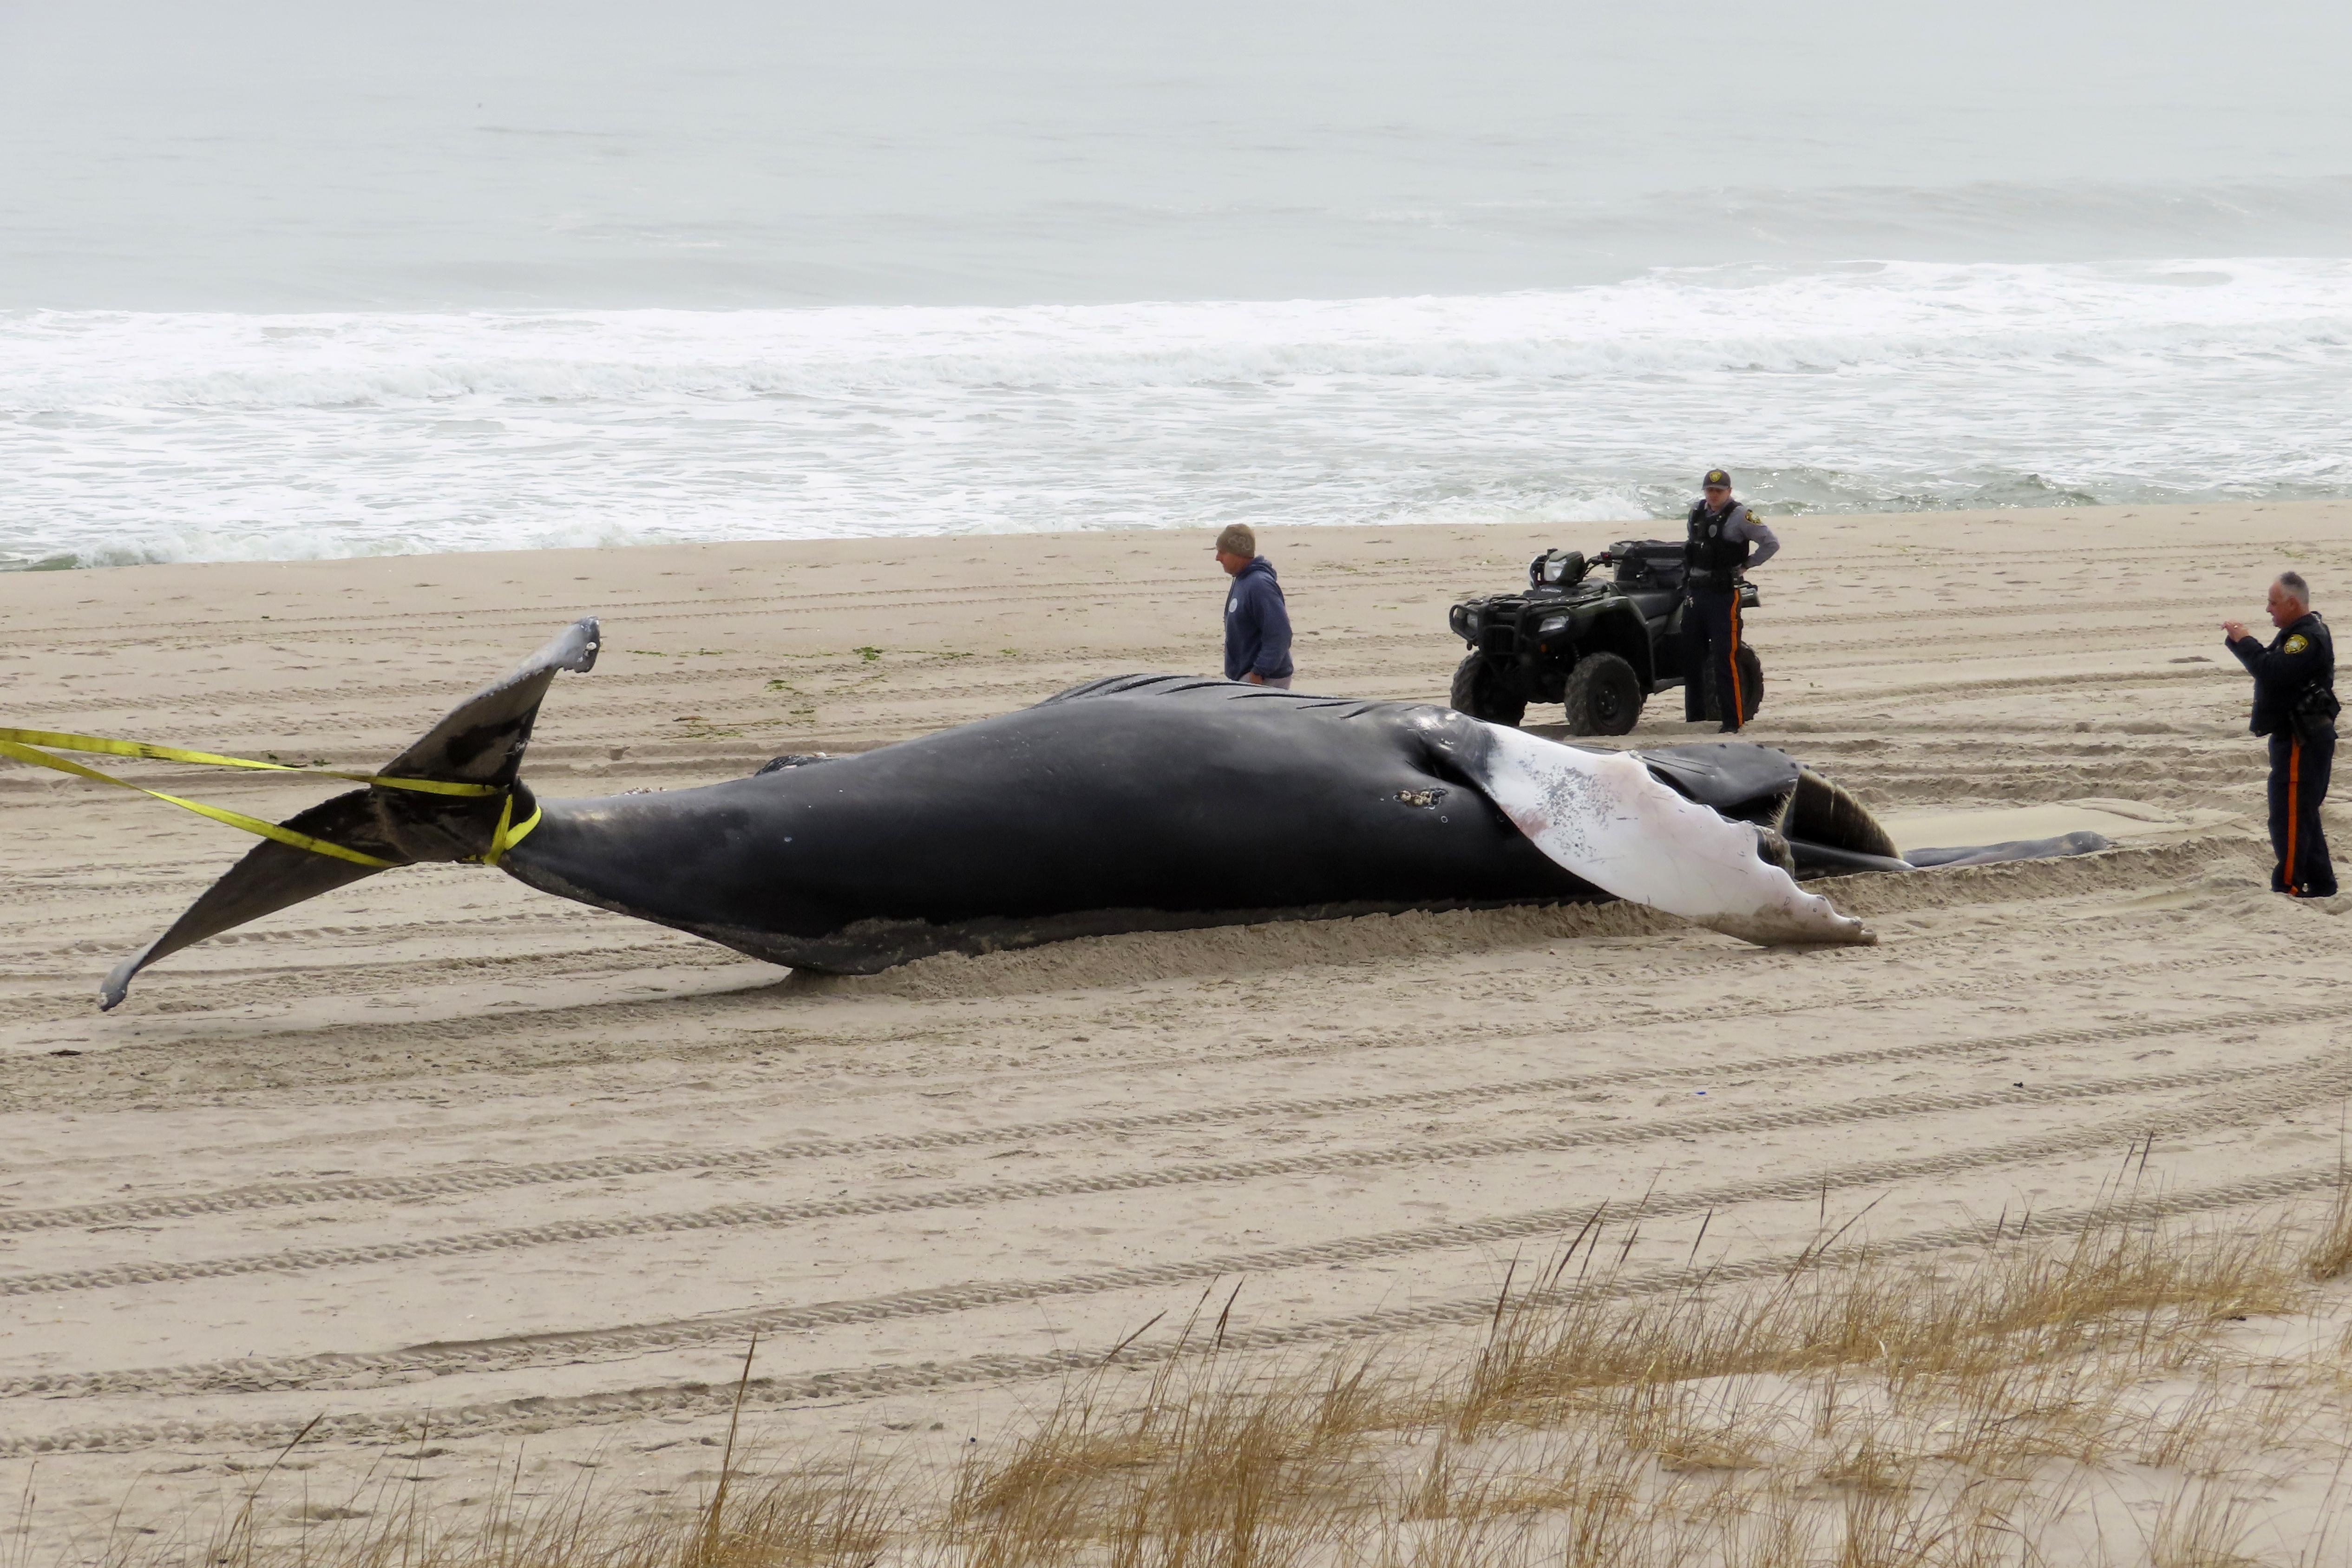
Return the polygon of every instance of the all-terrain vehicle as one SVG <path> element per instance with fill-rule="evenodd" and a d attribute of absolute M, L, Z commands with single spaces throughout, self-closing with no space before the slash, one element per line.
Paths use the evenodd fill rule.
<path fill-rule="evenodd" d="M 1470 648 L 1453 679 L 1451 701 L 1454 709 L 1483 720 L 1517 726 L 1531 704 L 1562 704 L 1573 735 L 1617 735 L 1631 731 L 1649 694 L 1684 684 L 1682 634 L 1684 546 L 1681 542 L 1624 541 L 1589 559 L 1579 552 L 1554 550 L 1534 559 L 1527 591 L 1464 601 L 1452 607 L 1449 625 Z M 1764 683 L 1759 660 L 1743 639 L 1738 656 L 1744 724 L 1759 708 Z M 1717 678 L 1707 673 L 1704 711 L 1711 720 L 1721 716 Z M 1759 604 L 1755 587 L 1743 582 L 1738 595 L 1743 609 Z M 1595 566 L 1614 569 L 1606 580 L 1591 576 Z"/>

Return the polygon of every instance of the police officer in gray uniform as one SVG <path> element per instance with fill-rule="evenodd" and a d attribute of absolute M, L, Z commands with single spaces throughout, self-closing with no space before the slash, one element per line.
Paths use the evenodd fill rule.
<path fill-rule="evenodd" d="M 1753 519 L 1745 504 L 1732 500 L 1730 475 L 1717 468 L 1707 472 L 1703 480 L 1704 499 L 1689 512 L 1684 581 L 1686 601 L 1682 622 L 1684 687 L 1686 722 L 1704 721 L 1706 676 L 1712 670 L 1718 693 L 1722 732 L 1737 732 L 1741 727 L 1746 703 L 1737 660 L 1740 637 L 1738 591 L 1743 570 L 1765 563 L 1780 548 L 1769 527 Z"/>

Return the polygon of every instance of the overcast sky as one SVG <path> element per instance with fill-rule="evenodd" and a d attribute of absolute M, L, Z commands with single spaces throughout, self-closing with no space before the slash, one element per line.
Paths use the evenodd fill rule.
<path fill-rule="evenodd" d="M 1492 289 L 1615 277 L 1653 263 L 1968 252 L 2023 258 L 2346 251 L 2352 239 L 2352 92 L 2344 83 L 2352 5 L 1690 0 L 1682 4 L 1185 4 L 939 0 L 575 0 L 0 1 L 0 307 L 683 303 L 1070 299 Z"/>

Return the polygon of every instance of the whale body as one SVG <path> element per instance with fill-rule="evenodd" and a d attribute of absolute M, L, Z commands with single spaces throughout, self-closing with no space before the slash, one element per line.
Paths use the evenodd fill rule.
<path fill-rule="evenodd" d="M 498 785 L 495 795 L 450 797 L 369 786 L 310 807 L 285 826 L 396 864 L 480 858 L 541 890 L 688 931 L 767 962 L 830 973 L 871 973 L 940 951 L 980 952 L 1089 934 L 1424 910 L 1623 898 L 1759 942 L 1866 942 L 1867 930 L 1797 884 L 1799 869 L 1909 868 L 1861 805 L 1777 750 L 1738 742 L 1620 753 L 1563 745 L 1430 705 L 1328 698 L 1181 675 L 1122 676 L 1076 687 L 1035 706 L 839 759 L 783 759 L 753 775 L 698 787 L 571 800 L 539 798 L 519 776 L 532 722 L 555 672 L 593 668 L 600 633 L 587 618 L 456 710 L 383 771 L 386 775 Z M 194 942 L 380 870 L 265 839 L 152 943 L 109 974 L 100 1000 L 113 1006 L 140 969 Z"/>
<path fill-rule="evenodd" d="M 688 790 L 542 804 L 543 822 L 501 865 L 534 888 L 689 931 L 752 955 L 793 967 L 866 973 L 940 950 L 979 951 L 1092 933 L 1418 909 L 1625 897 L 1767 940 L 1854 941 L 1859 929 L 1759 857 L 1757 829 L 1683 797 L 1630 756 L 1580 752 L 1430 706 L 1327 699 L 1221 680 L 1148 675 L 1092 683 L 1030 708 L 858 754 Z"/>

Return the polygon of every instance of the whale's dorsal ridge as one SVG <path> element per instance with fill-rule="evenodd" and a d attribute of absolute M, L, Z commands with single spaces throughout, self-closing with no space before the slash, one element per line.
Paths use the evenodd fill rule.
<path fill-rule="evenodd" d="M 1385 700 L 1330 696 L 1206 677 L 1161 673 L 1131 673 L 1097 679 L 1054 694 L 1034 705 L 1039 707 L 1107 698 L 1139 698 L 1212 703 L 1244 702 L 1268 703 L 1293 710 L 1326 711 L 1345 719 L 1375 713 L 1425 709 L 1436 712 L 1451 711 L 1428 704 L 1406 703 Z"/>
<path fill-rule="evenodd" d="M 1050 695 L 1034 705 L 1040 707 L 1107 697 L 1148 695 L 1172 696 L 1201 689 L 1213 689 L 1235 684 L 1216 679 L 1167 673 L 1132 672 L 1089 680 Z"/>

